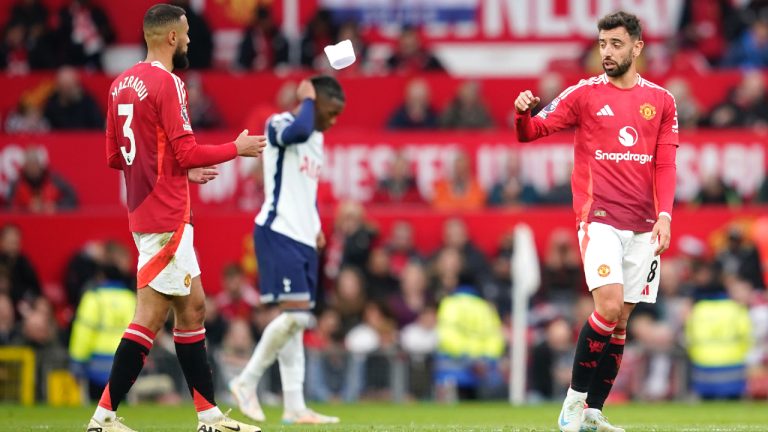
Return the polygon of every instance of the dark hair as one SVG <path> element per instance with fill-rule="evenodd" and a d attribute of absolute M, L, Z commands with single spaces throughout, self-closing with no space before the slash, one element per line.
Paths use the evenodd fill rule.
<path fill-rule="evenodd" d="M 186 14 L 185 10 L 182 8 L 177 6 L 166 4 L 156 4 L 148 9 L 143 18 L 143 27 L 145 31 L 151 28 L 163 27 L 169 24 L 174 24 L 178 22 L 182 16 Z"/>
<path fill-rule="evenodd" d="M 345 101 L 345 96 L 342 88 L 338 81 L 333 77 L 325 75 L 319 75 L 311 78 L 310 80 L 318 94 L 322 93 L 327 97 L 331 99 L 338 99 L 341 101 Z"/>
<path fill-rule="evenodd" d="M 624 27 L 627 31 L 632 39 L 637 40 L 641 39 L 642 35 L 642 30 L 640 22 L 636 16 L 622 11 L 620 11 L 615 13 L 607 15 L 600 19 L 597 26 L 599 30 L 610 30 L 619 27 Z"/>

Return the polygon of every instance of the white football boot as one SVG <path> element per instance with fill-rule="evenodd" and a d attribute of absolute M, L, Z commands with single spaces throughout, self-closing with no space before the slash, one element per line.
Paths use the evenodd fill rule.
<path fill-rule="evenodd" d="M 255 386 L 248 385 L 236 377 L 229 382 L 228 385 L 230 391 L 233 395 L 241 412 L 251 419 L 257 422 L 264 422 L 266 417 L 260 405 Z"/>
<path fill-rule="evenodd" d="M 302 411 L 291 413 L 285 413 L 282 418 L 282 422 L 285 424 L 335 424 L 340 422 L 339 417 L 328 416 L 320 414 L 308 408 Z"/>
<path fill-rule="evenodd" d="M 137 432 L 129 428 L 122 423 L 122 418 L 118 417 L 110 421 L 106 421 L 102 424 L 93 418 L 92 417 L 90 421 L 86 430 L 86 432 Z"/>
<path fill-rule="evenodd" d="M 590 408 L 584 410 L 580 432 L 624 432 L 626 431 L 622 428 L 611 425 L 607 418 L 603 414 L 601 410 Z"/>
<path fill-rule="evenodd" d="M 576 392 L 569 388 L 568 393 L 564 401 L 558 420 L 558 427 L 561 432 L 579 432 L 580 430 L 583 413 L 585 407 L 586 393 Z"/>
<path fill-rule="evenodd" d="M 199 422 L 198 425 L 197 432 L 261 432 L 260 428 L 256 426 L 240 422 L 229 417 L 229 411 L 227 411 L 220 420 L 212 423 Z"/>

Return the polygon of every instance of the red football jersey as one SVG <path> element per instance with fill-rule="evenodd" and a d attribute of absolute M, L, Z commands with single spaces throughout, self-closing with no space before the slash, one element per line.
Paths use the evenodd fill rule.
<path fill-rule="evenodd" d="M 655 171 L 658 145 L 678 146 L 678 122 L 674 98 L 667 90 L 638 76 L 638 83 L 631 88 L 621 89 L 610 83 L 604 74 L 580 82 L 564 91 L 538 114 L 527 128 L 518 128 L 518 135 L 525 141 L 548 135 L 566 128 L 575 127 L 574 152 L 574 167 L 572 175 L 573 205 L 578 221 L 606 223 L 616 228 L 641 232 L 651 231 L 660 211 L 670 212 L 671 208 L 660 208 L 657 196 Z M 673 183 L 664 187 L 675 188 Z"/>
<path fill-rule="evenodd" d="M 176 158 L 176 149 L 170 144 L 174 140 L 193 133 L 188 116 L 186 94 L 182 80 L 165 69 L 161 62 L 141 62 L 122 73 L 111 85 L 108 101 L 107 122 L 107 156 L 111 167 L 119 160 L 125 175 L 130 230 L 134 232 L 151 233 L 175 231 L 182 222 L 190 222 L 189 186 L 186 169 L 182 168 Z"/>

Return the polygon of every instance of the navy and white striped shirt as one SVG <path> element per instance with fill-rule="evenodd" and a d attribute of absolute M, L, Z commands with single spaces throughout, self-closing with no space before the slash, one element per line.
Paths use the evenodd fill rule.
<path fill-rule="evenodd" d="M 311 247 L 316 247 L 316 237 L 321 228 L 320 218 L 316 206 L 318 183 L 324 155 L 323 150 L 324 137 L 321 132 L 314 130 L 314 102 L 308 99 L 303 102 L 299 113 L 295 116 L 289 112 L 272 115 L 267 122 L 266 131 L 268 144 L 263 153 L 265 201 L 255 220 L 256 224 L 270 229 Z"/>

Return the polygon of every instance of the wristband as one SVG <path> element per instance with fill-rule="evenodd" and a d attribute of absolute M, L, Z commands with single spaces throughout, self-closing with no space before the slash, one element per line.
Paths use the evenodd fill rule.
<path fill-rule="evenodd" d="M 660 212 L 658 216 L 660 216 L 658 217 L 664 216 L 668 218 L 670 222 L 672 221 L 672 217 L 670 213 L 666 212 Z"/>

